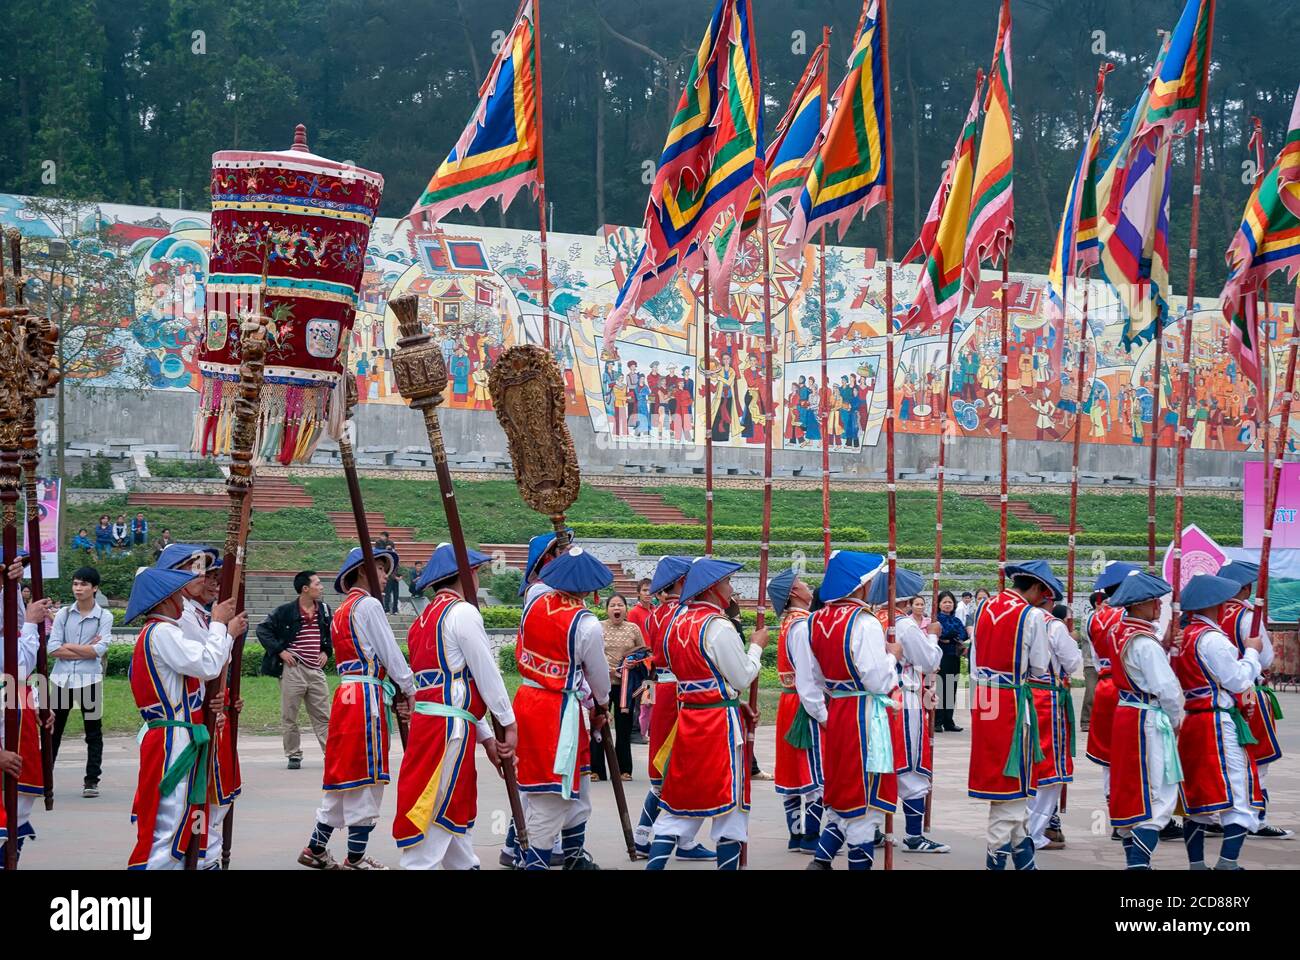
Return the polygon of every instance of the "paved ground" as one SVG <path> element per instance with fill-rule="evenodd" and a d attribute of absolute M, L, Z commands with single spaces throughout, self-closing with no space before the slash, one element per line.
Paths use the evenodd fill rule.
<path fill-rule="evenodd" d="M 37 810 L 34 819 L 40 840 L 25 849 L 24 868 L 116 869 L 123 867 L 135 834 L 127 818 L 137 772 L 135 738 L 111 738 L 105 744 L 105 770 L 99 799 L 87 800 L 79 796 L 85 744 L 66 742 L 55 773 L 60 790 L 55 811 Z M 302 771 L 287 771 L 278 738 L 258 737 L 241 741 L 245 795 L 238 801 L 234 868 L 299 869 L 294 862 L 310 830 L 319 795 L 320 753 L 310 742 Z M 964 795 L 970 733 L 942 733 L 935 738 L 937 779 L 931 835 L 952 845 L 949 855 L 896 855 L 897 869 L 978 869 L 984 862 L 983 827 L 988 809 Z M 1063 818 L 1068 843 L 1065 849 L 1040 853 L 1041 869 L 1118 869 L 1124 864 L 1120 845 L 1110 840 L 1102 801 L 1100 767 L 1080 759 Z M 1300 723 L 1300 694 L 1283 694 L 1279 697 L 1288 719 L 1281 722 L 1284 757 L 1270 774 L 1271 821 L 1300 831 Z M 781 803 L 769 781 L 754 784 L 754 808 L 751 824 L 750 866 L 765 869 L 804 869 L 808 858 L 787 852 Z M 473 837 L 485 869 L 496 869 L 497 850 L 508 820 L 504 789 L 480 751 L 480 813 Z M 610 784 L 593 783 L 595 805 L 587 846 L 605 868 L 642 869 L 627 862 Z M 1300 868 L 1300 841 L 1247 841 L 1242 863 L 1251 868 Z M 374 836 L 370 852 L 394 866 L 399 856 L 390 838 L 395 790 L 387 790 L 384 818 Z M 634 747 L 636 779 L 626 785 L 634 820 L 645 790 L 645 746 Z M 772 769 L 776 729 L 769 725 L 760 728 L 756 749 L 763 768 Z M 1157 867 L 1180 869 L 1187 864 L 1180 844 L 1162 844 L 1156 855 Z M 670 869 L 710 869 L 704 864 L 674 864 Z M 393 746 L 393 771 L 400 763 L 400 746 Z M 341 837 L 332 846 L 342 856 Z"/>

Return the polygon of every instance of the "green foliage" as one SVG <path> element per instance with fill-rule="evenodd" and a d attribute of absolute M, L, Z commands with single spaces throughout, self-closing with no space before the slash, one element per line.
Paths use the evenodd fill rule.
<path fill-rule="evenodd" d="M 191 460 L 163 459 L 151 456 L 146 458 L 146 467 L 153 477 L 166 478 L 218 479 L 222 477 L 221 470 L 215 462 L 209 459 Z"/>
<path fill-rule="evenodd" d="M 80 472 L 70 478 L 69 486 L 73 488 L 86 489 L 111 489 L 113 485 L 111 477 L 111 462 L 102 454 L 96 454 L 92 457 L 82 460 Z"/>
<path fill-rule="evenodd" d="M 518 667 L 516 659 L 516 643 L 503 644 L 498 650 L 498 664 L 503 676 L 518 676 Z"/>
<path fill-rule="evenodd" d="M 1097 530 L 1125 531 L 1145 545 L 1147 534 L 1148 501 L 1145 493 L 1116 496 L 1081 493 L 1078 499 L 1078 524 L 1090 536 Z M 1243 507 L 1240 498 L 1187 495 L 1184 499 L 1184 524 L 1196 524 L 1209 535 L 1224 545 L 1240 543 Z M 1070 497 L 1066 494 L 1036 493 L 1017 497 L 1030 503 L 1035 509 L 1069 522 Z M 1173 537 L 1174 497 L 1170 495 L 1157 496 L 1157 544 L 1162 552 Z"/>
<path fill-rule="evenodd" d="M 522 598 L 517 595 L 523 580 L 522 572 L 508 568 L 499 573 L 491 573 L 483 578 L 483 585 L 492 596 L 502 603 L 509 606 L 522 605 Z"/>

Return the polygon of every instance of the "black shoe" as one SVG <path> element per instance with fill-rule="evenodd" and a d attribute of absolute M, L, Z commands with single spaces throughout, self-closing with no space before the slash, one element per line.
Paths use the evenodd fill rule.
<path fill-rule="evenodd" d="M 944 728 L 946 732 L 963 732 L 964 728 L 963 728 L 954 724 L 947 726 Z"/>
<path fill-rule="evenodd" d="M 564 861 L 563 870 L 599 870 L 601 869 L 585 851 L 577 855 L 568 858 Z"/>
<path fill-rule="evenodd" d="M 1208 835 L 1222 836 L 1224 832 L 1224 829 L 1222 825 L 1218 823 L 1204 824 L 1204 832 Z"/>
<path fill-rule="evenodd" d="M 805 869 L 809 871 L 829 871 L 833 869 L 832 865 L 830 861 L 814 858 Z"/>
<path fill-rule="evenodd" d="M 1294 831 L 1270 825 L 1264 825 L 1257 830 L 1250 833 L 1250 837 L 1262 839 L 1290 839 L 1295 836 Z"/>
<path fill-rule="evenodd" d="M 300 757 L 289 757 L 287 768 L 291 770 L 296 770 L 301 768 L 302 761 Z"/>
<path fill-rule="evenodd" d="M 1159 836 L 1161 840 L 1170 841 L 1182 840 L 1184 835 L 1184 829 L 1181 823 L 1171 820 L 1160 832 Z"/>
<path fill-rule="evenodd" d="M 83 798 L 96 798 L 99 796 L 98 781 L 86 781 L 83 787 Z M 1276 829 L 1274 828 L 1265 828 L 1268 829 Z"/>
<path fill-rule="evenodd" d="M 1113 841 L 1121 841 L 1124 839 L 1119 833 L 1117 829 L 1113 829 L 1112 834 L 1110 839 Z"/>

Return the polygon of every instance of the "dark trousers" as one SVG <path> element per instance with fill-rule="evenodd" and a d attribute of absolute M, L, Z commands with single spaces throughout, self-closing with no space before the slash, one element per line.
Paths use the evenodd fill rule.
<path fill-rule="evenodd" d="M 633 764 L 631 750 L 631 740 L 633 721 L 633 710 L 637 708 L 638 702 L 633 700 L 626 711 L 619 706 L 622 687 L 617 684 L 611 688 L 609 709 L 611 714 L 616 754 L 620 774 L 632 774 Z M 608 777 L 604 746 L 593 734 L 591 738 L 591 771 L 603 779 Z M 606 736 L 610 735 L 608 723 L 601 733 Z"/>
<path fill-rule="evenodd" d="M 56 759 L 69 715 L 74 707 L 79 707 L 82 715 L 87 746 L 86 784 L 98 784 L 102 770 L 103 744 L 102 725 L 103 689 L 102 681 L 82 688 L 66 688 L 50 685 L 51 697 L 55 722 L 52 737 L 53 755 Z"/>
<path fill-rule="evenodd" d="M 935 693 L 936 701 L 934 728 L 938 730 L 955 726 L 954 715 L 958 682 L 960 674 L 960 656 L 944 655 L 941 660 Z"/>
<path fill-rule="evenodd" d="M 395 576 L 389 578 L 384 590 L 383 605 L 385 611 L 396 614 L 398 612 L 399 596 L 399 580 Z"/>

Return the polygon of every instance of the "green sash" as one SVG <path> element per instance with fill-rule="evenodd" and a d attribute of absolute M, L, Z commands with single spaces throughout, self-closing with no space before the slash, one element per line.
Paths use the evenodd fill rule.
<path fill-rule="evenodd" d="M 1015 691 L 1016 701 L 1016 715 L 1015 720 L 1016 734 L 1013 738 L 1003 770 L 1003 776 L 1019 778 L 1023 751 L 1021 729 L 1027 723 L 1033 746 L 1032 758 L 1035 763 L 1044 759 L 1039 736 L 1037 717 L 1032 698 L 1031 681 L 1017 684 L 978 678 L 975 683 L 995 689 L 1006 689 Z"/>
<path fill-rule="evenodd" d="M 1221 707 L 1216 705 L 1211 712 L 1220 713 L 1226 713 L 1231 717 L 1239 744 L 1242 746 L 1258 744 L 1257 740 L 1250 730 L 1249 725 L 1244 715 L 1236 705 L 1230 708 Z"/>
<path fill-rule="evenodd" d="M 1072 758 L 1076 754 L 1075 712 L 1069 684 L 1034 679 L 1026 680 L 1029 687 L 1033 689 L 1055 691 L 1063 702 L 1069 739 L 1069 754 Z"/>
<path fill-rule="evenodd" d="M 795 749 L 802 750 L 812 749 L 813 743 L 811 728 L 812 719 L 800 702 L 794 717 L 784 735 L 785 742 Z"/>
<path fill-rule="evenodd" d="M 210 738 L 206 725 L 177 720 L 156 719 L 146 722 L 146 729 L 181 728 L 189 730 L 191 741 L 180 753 L 164 773 L 159 788 L 161 797 L 170 794 L 190 773 L 197 765 L 197 771 L 188 796 L 188 804 L 203 805 L 207 799 L 208 769 L 208 758 L 210 747 Z"/>
<path fill-rule="evenodd" d="M 1260 698 L 1261 705 L 1266 698 L 1270 706 L 1272 717 L 1275 720 L 1285 719 L 1278 699 L 1272 687 L 1266 684 L 1256 684 L 1255 689 Z"/>

